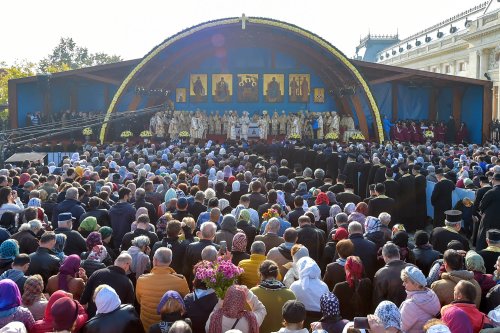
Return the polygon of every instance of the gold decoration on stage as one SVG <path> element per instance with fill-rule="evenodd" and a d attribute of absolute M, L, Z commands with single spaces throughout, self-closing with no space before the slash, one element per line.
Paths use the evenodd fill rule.
<path fill-rule="evenodd" d="M 314 100 L 313 98 L 314 103 L 324 103 L 325 101 L 324 88 L 314 88 Z"/>
<path fill-rule="evenodd" d="M 176 92 L 175 99 L 177 103 L 185 103 L 187 102 L 186 93 L 186 88 L 176 88 Z"/>
<path fill-rule="evenodd" d="M 289 83 L 288 81 L 289 89 L 289 101 L 293 103 L 297 102 L 300 103 L 309 103 L 310 87 L 310 74 L 289 74 Z"/>
<path fill-rule="evenodd" d="M 263 74 L 263 91 L 265 102 L 272 103 L 278 103 L 283 102 L 284 94 L 284 74 Z"/>
<path fill-rule="evenodd" d="M 233 89 L 232 82 L 232 74 L 212 74 L 212 98 L 214 102 L 231 102 L 232 98 Z"/>
<path fill-rule="evenodd" d="M 196 103 L 203 102 L 207 102 L 207 84 L 208 80 L 207 78 L 207 74 L 190 74 L 190 101 Z"/>

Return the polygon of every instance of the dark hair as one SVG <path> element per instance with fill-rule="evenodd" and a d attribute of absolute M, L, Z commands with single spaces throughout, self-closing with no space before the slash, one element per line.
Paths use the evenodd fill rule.
<path fill-rule="evenodd" d="M 340 174 L 337 176 L 337 181 L 345 182 L 347 178 L 346 175 Z"/>
<path fill-rule="evenodd" d="M 302 207 L 304 203 L 304 200 L 302 196 L 296 196 L 294 199 L 294 203 L 295 207 Z"/>
<path fill-rule="evenodd" d="M 9 202 L 8 198 L 9 196 L 12 192 L 12 188 L 8 186 L 0 188 L 0 206 Z"/>
<path fill-rule="evenodd" d="M 90 198 L 88 202 L 88 205 L 90 209 L 96 209 L 100 205 L 102 200 L 98 197 L 94 196 Z"/>
<path fill-rule="evenodd" d="M 52 231 L 47 231 L 43 233 L 40 239 L 40 243 L 47 243 L 56 239 L 56 234 Z"/>
<path fill-rule="evenodd" d="M 29 207 L 24 210 L 24 216 L 26 220 L 26 221 L 30 221 L 36 219 L 37 219 L 38 215 L 38 208 L 34 207 Z"/>
<path fill-rule="evenodd" d="M 476 288 L 473 283 L 470 282 L 466 280 L 462 280 L 458 282 L 456 286 L 463 297 L 462 300 L 465 300 L 470 302 L 474 302 L 476 298 L 477 294 Z"/>
<path fill-rule="evenodd" d="M 209 208 L 213 208 L 218 207 L 219 203 L 219 202 L 218 198 L 214 198 L 216 197 L 212 198 L 208 201 L 208 206 Z"/>
<path fill-rule="evenodd" d="M 277 278 L 278 274 L 278 266 L 274 261 L 270 260 L 264 260 L 261 264 L 259 268 L 259 271 L 263 278 L 268 278 L 272 277 L 273 278 Z"/>
<path fill-rule="evenodd" d="M 273 204 L 277 202 L 277 193 L 274 189 L 270 189 L 272 190 L 269 190 L 267 198 L 268 200 L 268 202 Z"/>
<path fill-rule="evenodd" d="M 283 237 L 285 241 L 286 242 L 291 243 L 295 243 L 298 237 L 298 234 L 296 229 L 292 227 L 285 229 L 285 231 Z"/>
<path fill-rule="evenodd" d="M 177 220 L 169 220 L 166 229 L 167 236 L 170 238 L 173 238 L 178 237 L 181 230 L 181 222 Z"/>
<path fill-rule="evenodd" d="M 119 199 L 123 199 L 126 195 L 130 195 L 131 191 L 130 189 L 126 187 L 123 187 L 118 191 Z"/>
<path fill-rule="evenodd" d="M 461 270 L 463 266 L 463 258 L 457 251 L 452 249 L 449 249 L 444 252 L 443 260 L 446 263 L 451 270 Z"/>
<path fill-rule="evenodd" d="M 13 261 L 13 265 L 20 266 L 31 263 L 30 262 L 30 258 L 28 254 L 22 253 L 15 257 Z"/>
<path fill-rule="evenodd" d="M 385 185 L 383 183 L 379 183 L 375 185 L 375 191 L 380 194 L 385 194 Z"/>

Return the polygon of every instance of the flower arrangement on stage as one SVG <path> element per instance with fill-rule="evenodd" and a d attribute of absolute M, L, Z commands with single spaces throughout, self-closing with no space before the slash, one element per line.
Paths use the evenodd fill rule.
<path fill-rule="evenodd" d="M 150 138 L 154 135 L 153 134 L 152 132 L 148 130 L 145 130 L 141 132 L 140 135 L 141 138 L 146 138 L 144 139 Z"/>
<path fill-rule="evenodd" d="M 434 132 L 430 130 L 425 130 L 423 134 L 425 138 L 431 139 L 434 138 Z"/>
<path fill-rule="evenodd" d="M 301 138 L 302 137 L 298 134 L 293 134 L 289 136 L 289 139 L 294 140 L 300 140 Z"/>
<path fill-rule="evenodd" d="M 189 132 L 187 131 L 181 131 L 178 136 L 180 137 L 178 138 L 189 138 L 190 136 Z"/>
<path fill-rule="evenodd" d="M 356 141 L 360 141 L 365 140 L 365 138 L 363 134 L 361 133 L 357 133 L 353 134 L 350 138 L 351 140 Z"/>
<path fill-rule="evenodd" d="M 330 132 L 326 134 L 325 139 L 328 140 L 338 140 L 339 138 L 339 133 L 335 132 Z"/>
<path fill-rule="evenodd" d="M 90 136 L 94 133 L 93 132 L 92 128 L 88 127 L 87 127 L 83 129 L 82 134 L 85 136 Z"/>
<path fill-rule="evenodd" d="M 203 261 L 197 268 L 194 276 L 199 280 L 203 281 L 208 288 L 213 288 L 219 299 L 224 299 L 227 289 L 235 283 L 237 279 L 244 271 L 229 260 L 224 260 L 223 258 L 219 257 L 216 262 Z"/>
<path fill-rule="evenodd" d="M 263 220 L 267 221 L 272 218 L 278 218 L 279 216 L 278 212 L 274 209 L 268 209 L 262 216 Z"/>
<path fill-rule="evenodd" d="M 123 131 L 120 136 L 121 138 L 125 138 L 125 139 L 129 138 L 133 136 L 133 133 L 131 131 L 127 130 L 128 131 Z"/>

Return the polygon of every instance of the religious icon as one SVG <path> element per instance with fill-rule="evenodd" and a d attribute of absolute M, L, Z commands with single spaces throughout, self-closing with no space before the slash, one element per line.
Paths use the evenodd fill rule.
<path fill-rule="evenodd" d="M 237 74 L 238 82 L 238 91 L 237 98 L 238 102 L 259 102 L 258 89 L 258 74 Z"/>
<path fill-rule="evenodd" d="M 289 102 L 309 103 L 310 85 L 310 74 L 289 74 Z"/>
<path fill-rule="evenodd" d="M 314 88 L 314 103 L 324 103 L 324 88 Z"/>
<path fill-rule="evenodd" d="M 284 86 L 284 74 L 264 74 L 264 88 L 263 86 L 265 101 L 269 103 L 278 103 L 283 101 L 284 94 L 283 90 Z"/>
<path fill-rule="evenodd" d="M 176 88 L 176 92 L 175 99 L 177 103 L 185 103 L 186 101 L 186 88 Z"/>
<path fill-rule="evenodd" d="M 190 98 L 192 102 L 207 102 L 207 75 L 205 74 L 191 74 L 190 77 Z"/>
<path fill-rule="evenodd" d="M 214 102 L 230 102 L 232 95 L 232 74 L 212 74 L 212 94 Z"/>

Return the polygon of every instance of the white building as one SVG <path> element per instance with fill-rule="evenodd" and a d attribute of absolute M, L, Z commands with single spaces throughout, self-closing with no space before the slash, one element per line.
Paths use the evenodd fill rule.
<path fill-rule="evenodd" d="M 388 65 L 398 66 L 478 79 L 490 80 L 494 82 L 493 95 L 493 110 L 492 114 L 494 119 L 500 119 L 500 106 L 499 91 L 500 71 L 499 67 L 500 49 L 500 0 L 489 0 L 422 31 L 382 49 L 378 50 L 374 59 L 362 59 Z"/>

